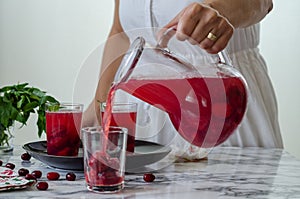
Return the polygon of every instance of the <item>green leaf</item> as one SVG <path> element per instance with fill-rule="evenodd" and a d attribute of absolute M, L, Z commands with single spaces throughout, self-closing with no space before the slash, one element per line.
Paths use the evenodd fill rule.
<path fill-rule="evenodd" d="M 17 88 L 15 89 L 17 90 L 23 90 L 23 89 L 30 84 L 27 83 L 22 83 L 24 84 L 18 84 L 11 87 Z"/>
<path fill-rule="evenodd" d="M 25 96 L 21 96 L 21 98 L 17 103 L 17 108 L 20 109 L 22 107 L 23 103 L 25 100 Z"/>
<path fill-rule="evenodd" d="M 7 103 L 3 103 L 5 104 L 0 104 L 0 121 L 2 126 L 6 128 L 8 127 L 10 118 L 11 118 L 11 112 L 12 108 L 11 104 Z"/>
<path fill-rule="evenodd" d="M 32 91 L 33 95 L 38 96 L 40 98 L 44 96 L 45 94 L 45 92 L 40 90 L 36 88 L 32 88 Z"/>
<path fill-rule="evenodd" d="M 3 102 L 10 103 L 11 102 L 11 98 L 9 94 L 8 93 L 4 95 L 3 98 Z"/>
<path fill-rule="evenodd" d="M 37 123 L 38 129 L 38 135 L 40 138 L 43 132 L 44 130 L 45 132 L 46 126 L 46 120 L 44 115 L 40 114 L 38 117 Z"/>
<path fill-rule="evenodd" d="M 31 100 L 39 101 L 40 99 L 40 97 L 33 94 L 31 94 L 30 97 Z"/>
<path fill-rule="evenodd" d="M 12 106 L 11 105 L 10 112 L 10 117 L 13 121 L 14 120 L 17 118 L 18 114 L 20 114 L 18 110 Z"/>
<path fill-rule="evenodd" d="M 40 101 L 41 106 L 42 104 L 46 104 L 46 102 L 49 102 L 55 104 L 59 104 L 59 103 L 55 98 L 51 96 L 46 95 L 42 97 Z"/>
<path fill-rule="evenodd" d="M 26 112 L 28 112 L 32 110 L 38 106 L 39 104 L 40 103 L 33 101 L 35 102 L 31 102 L 27 104 L 23 107 L 23 111 Z"/>

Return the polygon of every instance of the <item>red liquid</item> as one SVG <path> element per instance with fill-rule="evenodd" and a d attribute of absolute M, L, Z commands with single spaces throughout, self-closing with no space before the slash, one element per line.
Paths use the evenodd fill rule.
<path fill-rule="evenodd" d="M 77 156 L 80 145 L 80 138 L 79 136 L 81 125 L 82 112 L 46 112 L 46 121 L 47 143 L 47 152 L 49 155 L 66 156 Z"/>
<path fill-rule="evenodd" d="M 104 125 L 114 126 L 123 127 L 127 128 L 128 132 L 127 143 L 127 151 L 132 153 L 134 152 L 135 140 L 136 122 L 136 117 L 137 113 L 135 112 L 114 112 L 113 111 L 111 119 Z M 102 112 L 102 119 L 104 116 L 104 112 Z"/>
<path fill-rule="evenodd" d="M 199 78 L 180 79 L 158 80 L 138 80 L 132 79 L 127 82 L 116 85 L 116 89 L 121 89 L 150 104 L 167 112 L 175 128 L 185 140 L 197 146 L 204 147 L 212 147 L 220 144 L 228 138 L 238 126 L 242 119 L 246 109 L 247 99 L 246 89 L 244 84 L 239 78 L 233 77 L 216 78 L 210 77 L 203 77 Z"/>
<path fill-rule="evenodd" d="M 88 163 L 89 168 L 88 172 L 85 172 L 85 178 L 87 183 L 91 186 L 111 186 L 120 184 L 124 181 L 124 177 L 120 175 L 119 168 L 119 162 L 118 158 L 111 158 L 106 154 L 102 152 L 98 151 L 93 154 L 89 159 L 87 165 Z"/>

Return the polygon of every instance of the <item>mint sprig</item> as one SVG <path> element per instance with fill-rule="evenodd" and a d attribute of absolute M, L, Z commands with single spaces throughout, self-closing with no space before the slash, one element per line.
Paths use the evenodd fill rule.
<path fill-rule="evenodd" d="M 45 132 L 46 124 L 45 114 L 46 108 L 46 104 L 53 110 L 57 110 L 59 107 L 59 102 L 55 98 L 51 96 L 46 94 L 46 92 L 34 87 L 30 87 L 28 83 L 23 83 L 10 86 L 7 86 L 0 88 L 0 146 L 8 142 L 11 136 L 9 132 L 9 129 L 16 121 L 22 124 L 21 127 L 23 127 L 27 122 L 29 118 L 32 113 L 37 113 L 38 115 L 37 123 L 38 131 L 38 136 L 41 137 L 42 133 Z"/>

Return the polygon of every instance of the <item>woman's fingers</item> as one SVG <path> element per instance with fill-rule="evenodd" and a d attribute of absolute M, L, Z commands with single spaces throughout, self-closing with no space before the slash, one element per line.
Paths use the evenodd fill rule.
<path fill-rule="evenodd" d="M 176 37 L 177 39 L 182 41 L 187 40 L 193 45 L 198 45 L 205 50 L 210 53 L 217 53 L 225 48 L 229 41 L 232 36 L 234 28 L 228 21 L 227 19 L 222 16 L 214 9 L 202 4 L 196 3 L 192 3 L 183 10 L 164 27 L 166 28 L 175 27 L 177 28 Z"/>
<path fill-rule="evenodd" d="M 207 51 L 207 52 L 212 53 L 217 53 L 224 49 L 227 45 L 231 37 L 232 37 L 234 28 L 233 27 L 225 18 L 221 16 L 219 22 L 215 25 L 213 29 L 210 30 L 205 39 L 203 39 L 200 43 L 199 41 L 199 46 Z"/>

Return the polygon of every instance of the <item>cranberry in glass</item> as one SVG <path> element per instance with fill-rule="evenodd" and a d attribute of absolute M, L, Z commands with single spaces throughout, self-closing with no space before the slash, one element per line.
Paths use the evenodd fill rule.
<path fill-rule="evenodd" d="M 25 179 L 30 180 L 36 180 L 36 178 L 31 174 L 26 174 L 25 177 Z"/>
<path fill-rule="evenodd" d="M 24 153 L 21 155 L 21 159 L 24 160 L 29 161 L 31 159 L 31 155 L 28 153 Z"/>
<path fill-rule="evenodd" d="M 37 189 L 40 190 L 47 190 L 48 188 L 48 183 L 46 182 L 38 182 L 36 186 Z"/>
<path fill-rule="evenodd" d="M 26 176 L 29 172 L 29 170 L 25 168 L 22 168 L 18 170 L 19 177 L 20 176 Z"/>
<path fill-rule="evenodd" d="M 43 173 L 39 170 L 34 170 L 31 174 L 36 178 L 41 178 L 42 174 Z"/>
<path fill-rule="evenodd" d="M 153 182 L 155 179 L 155 175 L 151 173 L 145 173 L 143 177 L 144 181 L 147 182 Z"/>
<path fill-rule="evenodd" d="M 71 181 L 75 181 L 76 177 L 75 173 L 71 172 L 70 172 L 66 174 L 66 180 Z"/>
<path fill-rule="evenodd" d="M 16 166 L 12 163 L 8 163 L 4 166 L 7 168 L 9 168 L 13 170 L 15 167 Z"/>
<path fill-rule="evenodd" d="M 47 174 L 47 178 L 50 180 L 58 180 L 60 176 L 60 174 L 56 172 L 48 172 Z"/>

